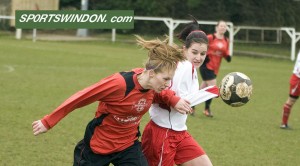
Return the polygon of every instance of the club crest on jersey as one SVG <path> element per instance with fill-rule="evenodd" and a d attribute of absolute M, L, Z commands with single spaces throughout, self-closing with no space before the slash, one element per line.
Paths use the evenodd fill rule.
<path fill-rule="evenodd" d="M 219 49 L 222 49 L 224 46 L 225 45 L 221 42 L 219 42 L 216 44 Z"/>
<path fill-rule="evenodd" d="M 147 100 L 144 98 L 141 99 L 136 103 L 133 105 L 133 108 L 136 109 L 137 112 L 140 112 L 144 110 L 147 105 Z"/>

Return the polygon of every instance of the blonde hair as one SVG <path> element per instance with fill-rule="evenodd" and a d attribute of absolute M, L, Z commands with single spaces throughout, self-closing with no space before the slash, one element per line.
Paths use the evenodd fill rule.
<path fill-rule="evenodd" d="M 177 66 L 177 62 L 182 61 L 186 59 L 183 55 L 181 49 L 175 45 L 174 46 L 170 46 L 167 41 L 169 41 L 167 36 L 166 35 L 165 40 L 161 41 L 160 39 L 151 40 L 147 41 L 141 37 L 137 35 L 135 35 L 137 39 L 137 44 L 143 48 L 149 50 L 148 54 L 148 58 L 146 62 L 145 61 L 145 66 L 146 70 L 154 70 L 154 72 L 161 72 L 164 70 L 170 71 L 171 70 L 175 70 Z"/>

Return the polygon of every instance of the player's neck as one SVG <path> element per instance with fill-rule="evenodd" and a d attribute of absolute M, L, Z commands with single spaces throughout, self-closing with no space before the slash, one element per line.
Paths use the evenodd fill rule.
<path fill-rule="evenodd" d="M 149 89 L 148 82 L 148 78 L 146 73 L 145 72 L 141 72 L 143 73 L 137 75 L 137 79 L 139 83 L 143 89 Z"/>
<path fill-rule="evenodd" d="M 216 38 L 219 39 L 223 39 L 224 38 L 224 34 L 216 33 L 215 34 Z"/>

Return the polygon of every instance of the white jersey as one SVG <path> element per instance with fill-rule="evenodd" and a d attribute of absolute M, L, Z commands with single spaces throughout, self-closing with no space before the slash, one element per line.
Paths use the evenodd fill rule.
<path fill-rule="evenodd" d="M 197 70 L 193 67 L 192 63 L 188 61 L 179 62 L 173 78 L 172 83 L 170 89 L 176 92 L 176 95 L 190 102 L 192 107 L 207 100 L 218 96 L 218 87 L 214 86 L 207 87 L 199 91 L 199 84 L 197 76 Z M 180 131 L 187 130 L 186 122 L 187 116 L 186 114 L 182 114 L 172 108 L 166 107 L 166 105 L 157 104 L 153 104 L 150 109 L 149 113 L 152 120 L 158 125 L 162 127 L 172 129 L 176 131 Z"/>
<path fill-rule="evenodd" d="M 300 77 L 300 50 L 297 56 L 297 59 L 294 66 L 293 72 L 299 79 Z"/>

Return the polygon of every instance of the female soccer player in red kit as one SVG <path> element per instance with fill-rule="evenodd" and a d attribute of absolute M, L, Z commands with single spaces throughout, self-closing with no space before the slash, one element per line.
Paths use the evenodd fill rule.
<path fill-rule="evenodd" d="M 289 128 L 288 123 L 289 116 L 292 108 L 293 106 L 296 102 L 300 95 L 300 50 L 297 56 L 297 59 L 294 66 L 293 73 L 290 78 L 290 85 L 289 96 L 287 100 L 283 106 L 282 115 L 282 121 L 280 127 L 280 128 L 284 129 L 288 129 Z"/>
<path fill-rule="evenodd" d="M 185 114 L 181 114 L 164 104 L 153 104 L 149 111 L 151 119 L 144 129 L 142 137 L 142 144 L 143 152 L 147 159 L 149 166 L 172 166 L 176 165 L 187 166 L 211 166 L 212 164 L 205 152 L 197 142 L 188 132 L 186 122 L 188 116 Z M 201 103 L 207 100 L 218 96 L 218 88 L 214 86 L 209 87 L 199 90 L 199 81 L 197 77 L 197 70 L 203 62 L 206 56 L 208 40 L 206 34 L 202 31 L 199 30 L 199 26 L 196 20 L 194 18 L 194 22 L 187 24 L 186 26 L 178 36 L 180 40 L 184 42 L 183 53 L 187 60 L 182 62 L 179 62 L 173 78 L 172 83 L 169 88 L 175 91 L 177 95 L 191 102 L 191 106 Z"/>
<path fill-rule="evenodd" d="M 32 124 L 34 135 L 38 135 L 47 131 L 53 127 L 68 114 L 75 109 L 85 106 L 94 102 L 99 102 L 95 116 L 87 125 L 83 140 L 76 145 L 74 152 L 74 166 L 109 166 L 110 163 L 120 166 L 136 165 L 137 166 L 147 166 L 146 160 L 141 150 L 140 142 L 138 140 L 140 133 L 138 128 L 142 117 L 148 110 L 152 103 L 166 103 L 180 112 L 185 114 L 192 110 L 188 102 L 174 95 L 175 93 L 170 90 L 165 90 L 169 85 L 173 77 L 178 62 L 185 59 L 180 50 L 172 46 L 169 46 L 167 40 L 164 41 L 156 40 L 147 41 L 138 36 L 138 44 L 149 50 L 148 57 L 144 68 L 137 68 L 130 71 L 117 73 L 103 79 L 97 83 L 84 89 L 76 93 L 64 102 L 50 114 L 45 116 L 40 120 L 34 121 Z"/>
<path fill-rule="evenodd" d="M 215 28 L 216 32 L 213 34 L 209 34 L 208 36 L 209 44 L 208 42 L 208 47 L 207 56 L 204 63 L 203 64 L 200 68 L 200 74 L 203 80 L 200 86 L 200 89 L 217 84 L 216 79 L 221 64 L 222 58 L 224 58 L 229 62 L 231 61 L 231 57 L 229 54 L 229 42 L 227 38 L 226 38 L 224 34 L 226 33 L 227 29 L 227 25 L 225 21 L 221 20 L 217 24 Z M 212 99 L 205 101 L 205 109 L 203 113 L 207 116 L 209 117 L 213 117 L 213 115 L 210 109 L 210 104 L 211 106 Z"/>

